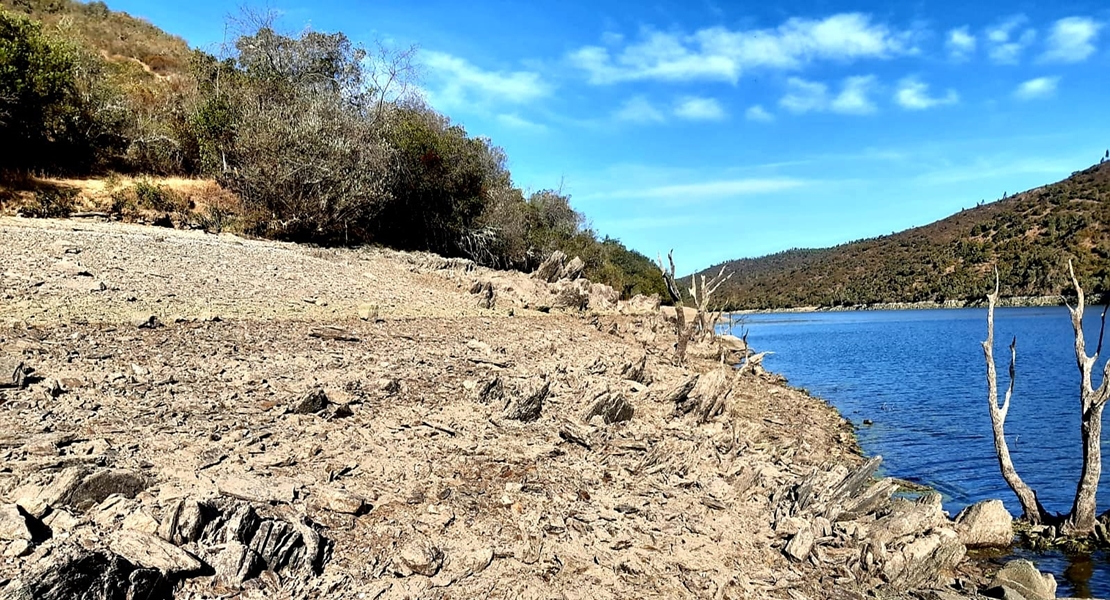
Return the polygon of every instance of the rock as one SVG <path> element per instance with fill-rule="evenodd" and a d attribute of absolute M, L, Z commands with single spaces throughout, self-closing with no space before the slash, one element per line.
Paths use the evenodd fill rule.
<path fill-rule="evenodd" d="M 638 294 L 629 300 L 621 304 L 621 312 L 626 314 L 635 315 L 644 315 L 656 313 L 659 309 L 661 301 L 659 296 L 655 294 L 648 296 L 642 294 Z"/>
<path fill-rule="evenodd" d="M 1057 584 L 1052 574 L 1039 572 L 1031 561 L 1019 559 L 1008 563 L 995 575 L 990 584 L 991 589 L 1005 587 L 1017 592 L 1029 600 L 1047 600 L 1055 598 Z"/>
<path fill-rule="evenodd" d="M 799 530 L 790 540 L 787 544 L 784 550 L 787 555 L 795 560 L 802 561 L 808 557 L 812 549 L 816 539 L 808 526 Z"/>
<path fill-rule="evenodd" d="M 375 304 L 364 303 L 359 305 L 358 310 L 358 315 L 361 320 L 368 321 L 379 321 L 379 307 Z"/>
<path fill-rule="evenodd" d="M 494 377 L 475 388 L 474 397 L 475 401 L 482 404 L 499 404 L 503 402 L 505 397 L 505 393 L 503 383 L 500 377 Z"/>
<path fill-rule="evenodd" d="M 33 536 L 26 517 L 17 504 L 4 504 L 0 506 L 0 540 L 9 541 L 23 540 L 28 542 L 32 540 Z"/>
<path fill-rule="evenodd" d="M 56 535 L 60 533 L 72 531 L 81 521 L 75 517 L 68 511 L 62 508 L 55 508 L 43 519 L 43 523 Z"/>
<path fill-rule="evenodd" d="M 319 486 L 313 490 L 312 503 L 318 508 L 334 512 L 349 514 L 359 514 L 363 509 L 366 503 L 363 499 L 346 491 L 330 487 Z"/>
<path fill-rule="evenodd" d="M 624 397 L 619 394 L 611 393 L 603 393 L 595 402 L 584 417 L 584 421 L 589 422 L 592 417 L 600 416 L 606 425 L 630 420 L 634 414 L 634 408 Z"/>
<path fill-rule="evenodd" d="M 0 388 L 22 388 L 27 386 L 27 376 L 33 371 L 26 366 L 23 361 L 15 358 L 0 358 Z"/>
<path fill-rule="evenodd" d="M 590 304 L 589 281 L 572 281 L 562 280 L 552 285 L 552 289 L 555 295 L 555 297 L 552 302 L 553 307 L 571 310 L 585 310 Z"/>
<path fill-rule="evenodd" d="M 122 528 L 148 534 L 154 534 L 158 531 L 159 525 L 158 521 L 146 513 L 140 511 L 131 514 L 124 518 L 122 524 Z"/>
<path fill-rule="evenodd" d="M 313 329 L 309 334 L 310 337 L 321 339 L 339 341 L 356 342 L 360 341 L 357 335 L 353 332 L 343 328 L 335 326 L 324 326 Z"/>
<path fill-rule="evenodd" d="M 157 328 L 162 326 L 162 324 L 156 315 L 140 315 L 142 316 L 135 317 L 132 322 L 136 328 L 145 329 L 143 328 L 152 329 Z"/>
<path fill-rule="evenodd" d="M 160 538 L 148 533 L 124 529 L 113 535 L 109 541 L 109 550 L 140 566 L 158 570 L 167 575 L 196 572 L 202 569 L 202 562 L 184 550 Z"/>
<path fill-rule="evenodd" d="M 905 590 L 940 587 L 944 580 L 950 577 L 954 568 L 963 558 L 966 552 L 956 533 L 950 529 L 939 528 L 930 533 L 916 538 L 904 546 L 893 550 L 890 556 L 886 557 L 882 569 L 882 574 L 892 588 L 899 590 Z"/>
<path fill-rule="evenodd" d="M 263 503 L 289 503 L 294 500 L 295 490 L 294 484 L 290 482 L 252 477 L 231 477 L 217 482 L 217 487 L 221 494 L 242 500 Z"/>
<path fill-rule="evenodd" d="M 559 279 L 562 273 L 564 264 L 567 258 L 566 254 L 556 249 L 547 259 L 543 261 L 537 269 L 533 272 L 531 276 L 536 279 L 549 283 L 554 283 Z"/>
<path fill-rule="evenodd" d="M 38 600 L 109 599 L 141 598 L 167 600 L 173 597 L 173 585 L 157 570 L 140 569 L 123 558 L 107 552 L 92 552 L 76 546 L 67 545 L 58 548 L 35 563 L 25 577 L 11 582 L 0 591 L 0 600 Z"/>
<path fill-rule="evenodd" d="M 621 377 L 625 379 L 647 385 L 651 382 L 647 375 L 647 358 L 646 354 L 638 361 L 628 363 L 622 370 Z"/>
<path fill-rule="evenodd" d="M 550 392 L 550 381 L 547 381 L 530 393 L 517 399 L 517 401 L 507 408 L 505 418 L 525 422 L 532 422 L 538 420 L 542 411 L 543 404 Z"/>
<path fill-rule="evenodd" d="M 585 264 L 583 260 L 577 256 L 575 257 L 565 264 L 559 278 L 573 281 L 581 277 Z"/>
<path fill-rule="evenodd" d="M 922 533 L 948 522 L 943 512 L 940 494 L 933 492 L 927 492 L 922 497 L 915 501 L 899 498 L 892 502 L 889 513 L 876 521 L 873 530 L 872 539 L 877 542 L 887 544 L 897 539 L 907 535 Z"/>
<path fill-rule="evenodd" d="M 3 553 L 3 557 L 9 557 L 16 558 L 25 556 L 31 553 L 33 548 L 32 541 L 21 539 L 9 543 Z"/>
<path fill-rule="evenodd" d="M 239 588 L 246 581 L 255 577 L 261 572 L 265 565 L 261 557 L 252 549 L 237 541 L 232 541 L 227 544 L 211 562 L 211 566 L 216 573 L 216 579 L 220 584 L 234 588 Z"/>
<path fill-rule="evenodd" d="M 61 506 L 80 483 L 87 473 L 84 467 L 73 467 L 63 471 L 45 486 L 30 485 L 19 488 L 13 494 L 16 503 L 28 513 L 37 518 L 42 518 L 52 506 Z"/>
<path fill-rule="evenodd" d="M 394 562 L 395 569 L 400 576 L 409 576 L 415 574 L 431 577 L 438 573 L 444 562 L 444 553 L 425 539 L 412 539 L 401 550 Z"/>
<path fill-rule="evenodd" d="M 150 480 L 140 472 L 124 469 L 110 469 L 95 472 L 81 480 L 68 495 L 61 499 L 62 502 L 83 510 L 87 509 L 102 502 L 111 495 L 118 495 L 129 499 L 133 498 L 150 485 Z"/>
<path fill-rule="evenodd" d="M 666 390 L 661 396 L 659 401 L 664 403 L 675 404 L 676 408 L 685 402 L 698 382 L 699 376 L 695 374 Z"/>
<path fill-rule="evenodd" d="M 329 401 L 328 397 L 322 388 L 314 388 L 293 403 L 289 411 L 294 414 L 313 414 L 322 411 L 326 408 Z"/>
<path fill-rule="evenodd" d="M 159 526 L 157 533 L 161 538 L 177 545 L 181 545 L 198 540 L 207 520 L 205 516 L 206 508 L 195 500 L 189 499 L 179 500 L 168 509 Z"/>
<path fill-rule="evenodd" d="M 125 469 L 107 469 L 89 473 L 85 467 L 71 467 L 57 476 L 46 486 L 27 486 L 16 491 L 13 495 L 17 504 L 33 516 L 41 518 L 49 508 L 68 505 L 82 510 L 86 510 L 100 503 L 113 494 L 117 494 L 126 498 L 133 498 L 140 492 L 149 486 L 150 480 L 139 472 Z"/>
<path fill-rule="evenodd" d="M 983 501 L 967 507 L 955 517 L 956 529 L 962 543 L 969 547 L 1007 547 L 1013 542 L 1013 519 L 1006 509 L 1002 501 L 996 499 Z"/>
<path fill-rule="evenodd" d="M 799 517 L 786 517 L 778 520 L 774 523 L 774 529 L 777 534 L 785 536 L 794 536 L 804 529 L 808 528 L 809 524 L 806 519 Z"/>

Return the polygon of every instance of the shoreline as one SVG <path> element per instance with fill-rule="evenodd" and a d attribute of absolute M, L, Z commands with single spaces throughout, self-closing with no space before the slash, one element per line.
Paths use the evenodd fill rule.
<path fill-rule="evenodd" d="M 688 366 L 671 365 L 673 331 L 657 310 L 602 304 L 586 312 L 525 310 L 523 293 L 547 294 L 549 287 L 521 273 L 496 272 L 393 251 L 318 249 L 138 226 L 0 219 L 0 257 L 13 267 L 1 274 L 7 297 L 0 302 L 0 357 L 17 357 L 42 378 L 26 388 L 0 389 L 0 431 L 9 432 L 0 452 L 10 469 L 0 473 L 0 503 L 29 503 L 28 518 L 49 520 L 54 536 L 33 542 L 0 568 L 0 585 L 64 572 L 71 539 L 84 539 L 99 557 L 122 553 L 141 566 L 153 551 L 215 566 L 217 575 L 174 575 L 183 597 L 229 585 L 297 596 L 326 583 L 332 597 L 418 597 L 443 591 L 460 597 L 550 594 L 657 598 L 696 597 L 714 589 L 734 597 L 828 597 L 832 588 L 891 594 L 946 587 L 952 576 L 981 582 L 982 566 L 962 560 L 964 546 L 936 500 L 911 503 L 889 497 L 897 483 L 871 479 L 875 463 L 860 455 L 854 427 L 826 400 L 795 390 L 775 376 L 724 368 L 711 348 L 693 344 Z M 286 541 L 302 555 L 325 546 L 307 570 L 258 552 L 280 579 L 275 582 L 225 572 L 227 544 L 212 545 L 204 532 L 225 537 L 237 511 L 249 511 L 269 527 L 300 532 Z M 123 499 L 49 495 L 68 478 L 106 478 Z M 178 528 L 185 510 L 218 516 L 198 533 Z M 892 536 L 893 516 L 925 525 Z M 827 518 L 846 510 L 861 510 L 860 522 Z M 879 546 L 868 565 L 852 558 Z"/>

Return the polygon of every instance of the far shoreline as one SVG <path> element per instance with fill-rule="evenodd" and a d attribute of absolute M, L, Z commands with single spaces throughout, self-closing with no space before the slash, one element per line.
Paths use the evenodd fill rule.
<path fill-rule="evenodd" d="M 744 309 L 724 312 L 721 320 L 727 320 L 727 315 L 775 314 L 788 313 L 850 312 L 865 311 L 933 310 L 940 309 L 986 308 L 985 296 L 983 300 L 968 301 L 960 300 L 909 302 L 897 302 L 851 305 L 833 306 L 813 306 L 765 309 Z M 1020 296 L 1000 299 L 997 306 L 1003 308 L 1053 307 L 1066 305 L 1066 297 L 1056 295 L 1054 296 Z M 1088 307 L 1099 305 L 1105 300 L 1101 295 L 1093 294 L 1086 301 Z"/>

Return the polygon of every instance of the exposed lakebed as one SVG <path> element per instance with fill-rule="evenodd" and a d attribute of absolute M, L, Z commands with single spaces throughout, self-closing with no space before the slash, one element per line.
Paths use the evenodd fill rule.
<path fill-rule="evenodd" d="M 832 312 L 746 315 L 749 343 L 758 351 L 774 351 L 764 362 L 768 369 L 786 376 L 790 383 L 826 399 L 858 427 L 858 438 L 866 454 L 882 454 L 885 474 L 932 486 L 944 495 L 946 509 L 953 514 L 968 504 L 987 498 L 1001 498 L 1015 517 L 1021 510 L 999 473 L 991 438 L 986 396 L 985 364 L 980 343 L 986 335 L 986 309 Z M 996 311 L 996 338 L 1000 388 L 1005 386 L 1007 344 L 1017 336 L 1017 381 L 1005 430 L 1018 472 L 1037 492 L 1049 511 L 1069 511 L 1081 465 L 1078 404 L 1079 376 L 1074 354 L 1074 340 L 1067 310 L 1062 307 L 1043 308 L 1006 308 Z M 1110 558 L 1102 554 L 1080 559 L 1050 554 L 1033 556 L 1041 568 L 1056 573 L 1063 594 L 1110 596 Z M 1099 306 L 1087 310 L 1085 332 L 1092 353 L 1098 340 Z M 1100 512 L 1110 506 L 1110 487 L 1105 473 L 1100 488 Z"/>

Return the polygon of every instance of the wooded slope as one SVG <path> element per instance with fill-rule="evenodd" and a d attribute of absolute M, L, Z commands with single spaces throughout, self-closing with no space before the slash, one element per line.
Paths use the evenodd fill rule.
<path fill-rule="evenodd" d="M 1065 180 L 961 212 L 931 224 L 890 235 L 848 243 L 825 249 L 796 249 L 759 258 L 735 260 L 724 265 L 735 274 L 718 293 L 727 307 L 761 309 L 812 306 L 868 305 L 872 303 L 981 300 L 989 291 L 991 266 L 997 264 L 1001 276 L 1003 296 L 1035 296 L 1059 294 L 1071 288 L 1067 275 L 1067 259 L 1073 259 L 1081 282 L 1089 292 L 1110 288 L 1110 162 L 1075 173 Z M 703 272 L 715 274 L 721 267 L 720 263 Z"/>

